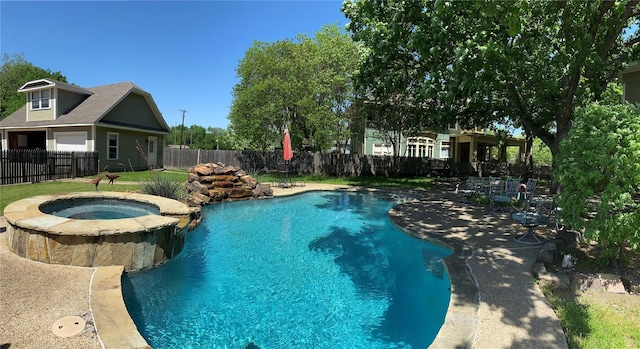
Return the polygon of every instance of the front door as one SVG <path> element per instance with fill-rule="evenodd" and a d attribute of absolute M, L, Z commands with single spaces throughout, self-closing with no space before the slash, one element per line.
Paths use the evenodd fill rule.
<path fill-rule="evenodd" d="M 157 160 L 157 137 L 151 136 L 149 136 L 148 139 L 148 152 L 147 150 L 149 164 L 150 163 L 154 168 L 156 166 Z"/>
<path fill-rule="evenodd" d="M 461 155 L 460 162 L 463 163 L 469 163 L 470 161 L 470 143 L 460 143 L 460 157 Z"/>

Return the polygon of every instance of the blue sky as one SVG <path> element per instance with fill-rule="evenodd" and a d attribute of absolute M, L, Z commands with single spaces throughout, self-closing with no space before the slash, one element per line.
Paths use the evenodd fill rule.
<path fill-rule="evenodd" d="M 0 53 L 5 54 L 23 53 L 27 60 L 38 67 L 60 72 L 67 77 L 67 81 L 83 87 L 90 87 L 126 81 L 131 81 L 152 95 L 169 126 L 179 125 L 182 121 L 181 109 L 187 110 L 184 124 L 226 128 L 229 124 L 227 117 L 232 100 L 232 88 L 238 82 L 235 69 L 247 50 L 255 41 L 270 42 L 294 38 L 299 34 L 313 35 L 325 24 L 336 24 L 343 28 L 347 21 L 340 11 L 342 0 L 308 1 L 202 1 L 176 2 L 160 1 L 112 2 L 74 1 L 22 2 L 2 0 L 0 4 Z"/>

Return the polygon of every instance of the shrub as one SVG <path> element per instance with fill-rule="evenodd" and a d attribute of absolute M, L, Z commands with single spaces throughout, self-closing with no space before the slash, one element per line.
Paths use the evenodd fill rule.
<path fill-rule="evenodd" d="M 558 158 L 557 178 L 562 187 L 562 191 L 558 199 L 558 204 L 561 208 L 560 217 L 566 225 L 583 232 L 585 238 L 601 242 L 606 249 L 601 256 L 608 259 L 612 257 L 623 257 L 619 253 L 624 243 L 628 243 L 635 251 L 640 251 L 640 162 L 640 109 L 631 105 L 613 105 L 605 106 L 594 104 L 586 108 L 577 108 L 575 122 L 567 136 L 561 143 Z"/>
<path fill-rule="evenodd" d="M 164 173 L 157 171 L 150 171 L 150 175 L 149 179 L 141 181 L 141 191 L 146 194 L 159 196 L 179 200 L 182 198 L 184 194 L 183 183 L 172 179 Z"/>

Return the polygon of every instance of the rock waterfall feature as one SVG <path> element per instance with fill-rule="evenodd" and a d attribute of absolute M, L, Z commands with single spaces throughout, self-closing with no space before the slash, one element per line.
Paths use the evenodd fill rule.
<path fill-rule="evenodd" d="M 214 163 L 198 164 L 194 166 L 189 170 L 187 183 L 184 185 L 189 195 L 185 201 L 187 205 L 194 207 L 224 201 L 271 198 L 273 195 L 273 191 L 268 184 L 261 184 L 253 177 L 237 166 L 228 166 L 220 162 Z"/>

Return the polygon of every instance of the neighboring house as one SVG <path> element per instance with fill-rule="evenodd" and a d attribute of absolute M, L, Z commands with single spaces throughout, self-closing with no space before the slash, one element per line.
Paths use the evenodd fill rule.
<path fill-rule="evenodd" d="M 456 163 L 468 163 L 497 160 L 506 161 L 506 147 L 518 147 L 519 159 L 524 155 L 524 139 L 512 138 L 501 139 L 495 135 L 487 134 L 481 127 L 474 130 L 463 130 L 457 125 L 452 125 L 445 131 L 440 133 L 434 132 L 423 132 L 417 135 L 401 137 L 399 155 L 409 157 L 423 157 L 437 159 L 451 159 Z M 383 139 L 378 131 L 371 129 L 366 129 L 364 133 L 359 135 L 358 139 L 354 139 L 352 143 L 352 153 L 368 155 L 392 156 L 394 152 L 393 146 Z"/>
<path fill-rule="evenodd" d="M 488 133 L 483 128 L 477 127 L 473 130 L 460 130 L 458 127 L 454 130 L 450 129 L 450 157 L 456 163 L 468 163 L 498 161 L 499 162 L 510 162 L 519 163 L 523 161 L 525 152 L 525 140 L 521 138 L 509 137 L 500 137 L 496 135 Z M 512 153 L 517 154 L 515 159 L 508 159 L 507 154 L 507 148 L 518 148 Z"/>
<path fill-rule="evenodd" d="M 49 79 L 41 79 L 25 83 L 18 91 L 25 94 L 25 105 L 21 108 L 0 122 L 0 149 L 44 149 L 52 151 L 99 152 L 99 170 L 115 171 L 133 168 L 137 170 L 148 168 L 145 158 L 156 168 L 162 168 L 164 136 L 170 133 L 170 129 L 163 118 L 150 94 L 131 82 L 126 82 L 89 88 L 84 88 Z"/>
<path fill-rule="evenodd" d="M 640 62 L 636 62 L 630 64 L 625 70 L 621 72 L 620 77 L 621 81 L 623 85 L 623 99 L 631 103 L 635 104 L 640 103 Z"/>

